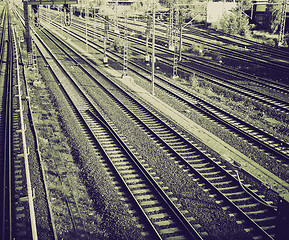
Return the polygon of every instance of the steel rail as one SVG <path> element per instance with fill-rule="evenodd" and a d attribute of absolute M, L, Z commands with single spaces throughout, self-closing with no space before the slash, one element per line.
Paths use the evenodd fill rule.
<path fill-rule="evenodd" d="M 250 220 L 250 219 L 244 212 L 243 214 L 241 210 L 239 213 L 249 220 L 253 225 L 259 229 L 260 229 L 260 233 L 265 234 L 263 235 L 270 239 L 272 238 L 261 228 L 259 228 L 259 227 L 254 221 Z M 105 87 L 102 86 L 102 89 L 108 93 L 112 98 L 117 100 L 118 104 L 125 108 L 125 105 L 118 100 L 115 96 L 116 93 L 112 94 L 111 91 L 106 90 Z M 139 103 L 138 107 L 134 107 L 137 109 L 143 109 L 143 105 L 142 107 Z M 137 102 L 137 101 L 130 96 L 130 101 Z M 126 111 L 130 112 L 131 115 L 135 115 L 126 107 L 127 110 Z M 115 87 L 121 90 L 121 88 L 114 83 Z M 129 94 L 122 91 L 122 94 L 129 96 Z M 147 115 L 148 114 L 151 114 L 150 111 L 146 110 Z M 179 154 L 178 155 L 178 159 L 183 159 Z M 170 147 L 171 151 L 176 153 L 177 154 L 174 150 Z M 94 69 L 99 72 L 101 71 L 98 69 Z M 151 129 L 150 131 L 154 134 L 155 134 Z M 84 58 L 83 61 L 85 61 L 89 64 Z M 162 140 L 159 136 L 158 138 L 161 140 Z M 240 210 L 238 207 L 236 209 Z M 168 144 L 165 145 L 169 146 Z M 196 172 L 195 168 L 194 171 Z M 196 151 L 196 150 L 197 149 L 193 150 Z M 236 180 L 237 182 L 239 181 L 237 180 Z M 226 198 L 225 196 L 224 200 Z M 232 207 L 234 205 L 233 203 Z M 77 56 L 80 57 L 82 56 Z M 99 82 L 98 85 L 100 84 Z M 145 125 L 144 122 L 143 124 Z M 93 68 L 95 68 L 94 66 Z M 103 74 L 102 72 L 101 74 Z M 140 121 L 139 119 L 138 121 Z M 220 169 L 222 169 L 221 167 Z"/>
<path fill-rule="evenodd" d="M 167 92 L 172 95 L 179 100 L 184 102 L 192 108 L 197 110 L 207 115 L 211 118 L 216 120 L 230 129 L 241 135 L 246 139 L 250 139 L 254 142 L 260 144 L 264 149 L 273 154 L 278 158 L 283 160 L 289 163 L 289 144 L 279 139 L 268 133 L 263 131 L 252 125 L 225 111 L 194 95 L 190 92 L 168 80 L 167 80 L 162 77 L 157 75 L 156 77 L 158 81 L 155 84 L 161 89 Z M 130 67 L 130 70 L 137 74 L 148 81 L 152 81 L 148 77 L 144 76 L 139 70 L 141 69 L 144 72 L 150 74 L 150 70 L 148 70 L 141 66 L 132 62 L 130 62 L 131 65 L 136 67 L 136 69 Z M 288 150 L 288 154 L 282 153 Z M 280 147 L 280 150 L 276 149 Z"/>
<path fill-rule="evenodd" d="M 283 153 L 284 149 L 289 149 L 289 145 L 285 142 L 280 140 L 269 134 L 245 122 L 230 114 L 195 96 L 183 89 L 170 82 L 163 79 L 157 76 L 160 82 L 164 82 L 174 88 L 178 90 L 182 94 L 188 95 L 192 99 L 187 100 L 186 98 L 180 96 L 178 92 L 176 93 L 171 92 L 175 97 L 187 103 L 192 107 L 204 113 L 210 117 L 225 125 L 229 128 L 239 133 L 245 138 L 252 139 L 252 141 L 261 145 L 265 149 L 269 152 L 275 155 L 275 157 L 282 159 L 287 162 L 289 162 L 288 155 Z M 150 74 L 150 71 L 130 61 L 130 64 Z M 151 80 L 145 77 L 137 70 L 129 68 L 137 74 L 150 81 Z M 162 84 L 158 83 L 155 84 L 164 90 L 169 91 L 160 85 Z M 194 103 L 196 99 L 200 104 L 199 106 Z M 259 139 L 269 139 L 271 143 L 267 140 L 266 142 Z M 211 110 L 218 111 L 218 114 L 212 112 Z M 261 134 L 263 136 L 258 138 L 256 136 Z M 242 128 L 251 128 L 247 130 L 243 130 Z M 232 121 L 236 121 L 236 124 L 232 124 Z M 277 147 L 281 149 L 281 151 L 277 150 Z M 231 120 L 224 119 L 229 117 Z M 278 145 L 273 147 L 271 146 L 277 144 Z M 117 54 L 112 53 L 112 54 L 117 56 Z M 254 131 L 253 133 L 250 131 Z M 258 133 L 257 135 L 254 133 Z"/>
<path fill-rule="evenodd" d="M 273 80 L 257 77 L 253 75 L 236 70 L 228 67 L 222 66 L 222 71 L 220 72 L 221 74 L 225 73 L 235 77 L 236 78 L 240 80 L 242 76 L 242 81 L 245 77 L 248 81 L 253 82 L 276 91 L 284 92 L 289 95 L 289 89 L 288 85 L 272 81 Z M 188 56 L 188 54 L 183 54 L 183 58 L 188 60 L 192 62 L 193 63 L 208 67 L 217 71 L 220 71 L 220 67 L 216 64 L 210 62 L 203 59 L 201 60 L 195 57 Z M 138 44 L 141 42 L 143 46 L 145 44 L 143 40 L 138 39 L 130 37 L 129 38 L 130 40 L 135 42 Z M 170 54 L 174 54 L 171 51 L 166 48 L 159 46 L 157 48 Z M 75 23 L 76 22 L 82 23 L 81 21 L 73 19 Z M 116 34 L 111 32 L 110 34 L 114 36 L 118 35 Z M 102 27 L 97 30 L 103 31 Z M 78 26 L 74 24 L 71 26 L 75 27 Z M 88 30 L 88 32 L 92 32 L 92 30 Z M 199 70 L 195 68 L 196 71 L 199 72 Z M 211 76 L 216 77 L 216 74 Z M 225 78 L 220 80 L 225 81 Z M 230 84 L 232 82 L 226 81 Z M 163 41 L 165 38 L 162 37 Z M 151 45 L 151 43 L 148 44 Z"/>
<path fill-rule="evenodd" d="M 261 52 L 265 53 L 269 53 L 273 55 L 279 59 L 281 54 L 284 59 L 289 59 L 289 56 L 287 51 L 261 43 L 239 36 L 226 33 L 213 29 L 205 29 L 207 30 L 200 29 L 194 26 L 189 26 L 183 29 L 183 31 L 187 34 L 199 36 L 204 36 L 207 38 L 231 44 Z M 146 22 L 142 21 L 137 22 L 139 23 L 131 22 L 132 25 L 141 26 L 145 28 L 146 28 L 146 25 L 140 25 L 139 22 L 146 24 Z M 266 49 L 266 51 L 263 50 Z"/>
<path fill-rule="evenodd" d="M 163 194 L 162 198 L 165 200 L 163 201 L 167 203 L 166 204 L 171 210 L 178 217 L 178 221 L 180 221 L 187 230 L 191 237 L 191 238 L 193 237 L 195 239 L 201 239 L 197 232 L 194 229 L 187 221 L 184 217 L 179 211 L 173 203 L 172 204 L 168 197 L 166 198 L 166 194 Z M 155 185 L 154 180 L 150 179 L 149 181 L 154 181 L 150 183 L 154 186 L 156 193 L 157 191 L 160 195 L 163 191 L 156 183 Z M 83 91 L 85 91 L 80 89 L 82 88 L 74 81 L 73 81 L 75 86 L 84 94 Z M 57 61 L 60 68 L 62 68 L 65 73 L 68 74 L 69 78 L 72 79 L 72 77 L 61 67 L 61 63 L 60 63 Z M 92 102 L 91 101 L 90 99 L 85 93 L 84 98 L 90 101 L 88 102 Z M 95 112 L 96 111 L 92 104 L 91 108 L 92 106 Z M 104 76 L 102 76 L 106 78 L 108 77 Z M 80 66 L 79 64 L 78 62 L 78 66 Z M 36 35 L 36 36 L 40 37 L 37 35 Z M 148 179 L 150 178 L 148 177 L 147 177 Z"/>
<path fill-rule="evenodd" d="M 36 222 L 34 207 L 34 199 L 33 188 L 31 183 L 29 161 L 28 157 L 29 153 L 28 147 L 26 139 L 26 135 L 25 133 L 26 129 L 23 112 L 24 111 L 22 101 L 21 81 L 20 76 L 19 57 L 17 45 L 16 40 L 15 32 L 13 31 L 14 46 L 15 56 L 16 68 L 17 76 L 16 74 L 18 89 L 18 98 L 20 110 L 19 108 L 20 119 L 21 131 L 22 136 L 23 152 L 24 156 L 25 172 L 26 179 L 28 200 L 29 208 L 30 218 L 32 237 L 33 240 L 37 240 L 38 238 Z"/>
<path fill-rule="evenodd" d="M 257 78 L 254 76 L 236 71 L 229 68 L 222 67 L 221 69 L 220 66 L 202 60 L 202 61 L 184 54 L 183 58 L 188 60 L 203 67 L 208 67 L 213 70 L 218 72 L 221 74 L 228 74 L 242 80 L 246 79 L 251 82 L 254 82 L 258 84 L 277 91 L 282 92 L 289 94 L 289 87 L 284 84 L 274 82 L 267 79 Z M 264 102 L 261 98 L 267 97 L 272 100 L 278 102 L 278 104 L 285 104 L 285 102 L 258 92 L 243 86 L 241 86 L 218 76 L 214 73 L 210 73 L 206 72 L 205 74 L 201 71 L 195 67 L 189 66 L 181 62 L 178 63 L 178 68 L 186 67 L 186 68 L 194 70 L 194 73 L 199 72 L 202 77 L 206 78 L 206 74 L 207 75 L 220 81 L 225 83 L 222 85 L 227 87 L 225 88 L 239 88 L 242 89 L 238 92 L 243 92 L 244 89 L 250 94 L 255 94 L 261 95 L 259 100 Z M 145 45 L 145 41 L 128 36 L 129 40 L 138 44 Z M 171 66 L 173 62 L 158 55 L 157 58 L 170 66 Z M 173 52 L 161 46 L 157 46 L 157 50 L 163 51 L 170 54 L 173 54 Z M 143 50 L 137 47 L 132 48 L 138 52 L 144 54 Z M 100 32 L 104 29 L 99 28 Z M 115 36 L 115 33 L 110 33 Z M 191 73 L 191 70 L 186 72 Z M 75 27 L 77 25 L 71 24 Z M 230 87 L 231 84 L 234 87 Z M 278 109 L 280 107 L 277 105 Z M 289 111 L 288 109 L 284 111 Z M 148 44 L 151 46 L 151 43 Z"/>
<path fill-rule="evenodd" d="M 262 66 L 268 66 L 272 67 L 272 66 L 277 69 L 282 69 L 282 70 L 287 72 L 288 70 L 288 64 L 277 63 L 270 60 L 270 59 L 258 56 L 252 55 L 248 55 L 248 53 L 241 53 L 234 50 L 230 49 L 217 45 L 213 43 L 206 42 L 189 36 L 183 35 L 183 38 L 188 40 L 206 45 L 212 48 L 213 49 L 217 49 L 225 56 L 232 59 L 232 55 L 236 57 L 234 58 L 241 59 L 243 61 L 256 63 Z M 158 36 L 159 39 L 167 41 L 167 38 L 160 36 Z M 160 27 L 158 30 L 163 33 L 167 30 L 160 29 Z M 185 45 L 189 46 L 191 46 L 186 43 L 182 43 Z M 136 25 L 136 22 L 132 24 Z M 135 31 L 137 30 L 133 29 L 131 29 Z"/>
<path fill-rule="evenodd" d="M 284 91 L 288 94 L 289 93 L 289 89 L 288 85 L 283 84 L 272 81 L 269 79 L 262 78 L 246 73 L 224 66 L 222 66 L 222 67 L 224 73 L 224 70 L 229 74 L 238 78 L 241 76 L 248 79 L 249 80 L 256 83 L 261 84 L 269 88 L 272 88 L 280 91 Z M 195 58 L 183 53 L 183 58 L 184 58 L 191 61 L 195 63 L 203 64 L 207 64 L 207 66 L 215 69 L 219 69 L 221 68 L 217 65 L 205 60 L 206 59 L 198 60 L 195 56 Z M 160 36 L 160 39 L 166 41 L 166 38 Z M 73 21 L 81 23 L 81 21 L 75 20 Z M 169 52 L 172 52 L 164 48 L 163 49 Z M 110 34 L 114 35 L 116 34 L 112 33 Z M 139 39 L 138 39 L 138 41 L 143 41 Z M 131 29 L 134 30 L 135 32 L 135 29 Z M 134 24 L 136 23 L 131 23 Z M 98 29 L 101 30 L 103 29 Z"/>
<path fill-rule="evenodd" d="M 2 173 L 1 174 L 3 188 L 1 188 L 2 193 L 1 220 L 1 239 L 12 239 L 12 211 L 11 207 L 12 203 L 12 182 L 11 180 L 12 148 L 12 89 L 13 57 L 13 52 L 11 40 L 9 21 L 7 15 L 5 15 L 4 25 L 2 31 L 3 37 L 4 36 L 2 40 L 6 43 L 5 45 L 3 41 L 3 55 L 6 50 L 5 66 L 4 83 L 3 105 L 5 106 L 3 110 L 4 114 L 4 133 L 3 156 L 1 156 Z M 1 68 L 3 67 L 1 61 Z"/>

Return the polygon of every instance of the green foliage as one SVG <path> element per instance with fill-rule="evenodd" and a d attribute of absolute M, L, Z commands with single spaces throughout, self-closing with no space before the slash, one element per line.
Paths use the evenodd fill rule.
<path fill-rule="evenodd" d="M 229 13 L 225 13 L 221 19 L 215 24 L 212 26 L 214 27 L 218 30 L 222 31 L 226 33 L 234 35 L 238 35 L 246 37 L 249 37 L 251 34 L 251 27 L 249 24 L 249 20 L 248 16 L 243 13 L 239 10 L 238 9 L 234 9 Z"/>
<path fill-rule="evenodd" d="M 282 9 L 282 0 L 268 0 L 269 3 L 276 3 L 273 5 L 268 5 L 267 10 L 269 13 L 268 19 L 269 27 L 269 31 L 274 34 L 275 33 L 276 33 L 279 27 L 281 21 Z M 275 4 L 278 3 L 280 4 Z"/>
<path fill-rule="evenodd" d="M 192 53 L 196 55 L 201 56 L 201 57 L 205 55 L 204 54 L 208 52 L 207 48 L 206 50 L 204 46 L 205 45 L 193 43 L 190 45 L 192 46 L 186 49 L 185 47 L 184 51 L 187 52 Z"/>
<path fill-rule="evenodd" d="M 210 54 L 212 58 L 212 60 L 216 61 L 217 62 L 221 62 L 222 60 L 222 55 L 218 52 L 213 52 L 213 50 Z"/>
<path fill-rule="evenodd" d="M 199 86 L 199 81 L 196 75 L 194 74 L 196 73 L 192 74 L 189 76 L 189 81 L 187 81 L 191 84 L 192 88 L 196 90 Z"/>
<path fill-rule="evenodd" d="M 122 54 L 124 53 L 125 40 L 122 38 L 117 38 L 117 40 L 116 38 L 112 44 L 111 43 L 111 48 L 115 51 Z M 128 56 L 130 56 L 131 55 L 130 44 L 129 42 L 128 44 Z"/>

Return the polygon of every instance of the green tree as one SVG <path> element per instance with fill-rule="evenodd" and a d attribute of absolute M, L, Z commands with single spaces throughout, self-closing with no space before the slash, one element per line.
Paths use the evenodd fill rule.
<path fill-rule="evenodd" d="M 251 27 L 249 23 L 249 17 L 245 14 L 241 10 L 238 6 L 237 8 L 228 13 L 225 13 L 219 21 L 215 24 L 213 26 L 217 29 L 229 34 L 242 36 L 247 37 L 251 35 Z"/>
<path fill-rule="evenodd" d="M 282 0 L 268 0 L 269 3 L 273 3 L 273 5 L 269 5 L 267 6 L 268 18 L 269 31 L 274 34 L 275 33 L 276 33 L 279 28 L 281 20 L 282 8 Z"/>

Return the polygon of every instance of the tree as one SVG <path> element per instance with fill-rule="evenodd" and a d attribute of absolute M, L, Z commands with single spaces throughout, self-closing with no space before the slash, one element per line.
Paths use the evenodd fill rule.
<path fill-rule="evenodd" d="M 245 14 L 242 12 L 240 7 L 237 7 L 237 8 L 228 13 L 225 13 L 219 21 L 215 24 L 214 25 L 215 28 L 229 34 L 242 36 L 247 37 L 251 35 L 251 27 L 249 24 L 249 17 Z"/>
<path fill-rule="evenodd" d="M 268 0 L 269 3 L 273 3 L 273 5 L 268 5 L 267 7 L 268 17 L 269 31 L 274 34 L 275 33 L 276 33 L 279 28 L 281 20 L 282 10 L 282 4 L 283 0 Z"/>

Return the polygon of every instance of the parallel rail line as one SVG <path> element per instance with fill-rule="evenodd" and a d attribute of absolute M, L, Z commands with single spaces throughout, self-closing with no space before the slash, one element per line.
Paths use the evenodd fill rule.
<path fill-rule="evenodd" d="M 269 80 L 271 79 L 260 78 L 247 73 L 242 72 L 223 66 L 221 67 L 217 65 L 203 59 L 201 60 L 195 57 L 192 57 L 188 55 L 183 53 L 183 59 L 190 61 L 190 68 L 194 69 L 194 71 L 202 73 L 201 69 L 205 67 L 215 71 L 215 73 L 211 73 L 210 77 L 211 76 L 216 78 L 222 81 L 225 81 L 230 84 L 232 79 L 239 80 L 244 81 L 242 80 L 247 80 L 260 86 L 262 86 L 271 90 L 276 91 L 287 94 L 289 94 L 289 89 L 288 85 Z M 130 41 L 134 42 L 138 44 L 145 45 L 145 41 L 131 37 L 129 37 Z M 161 46 L 157 46 L 159 50 L 173 55 L 173 52 Z M 96 27 L 92 21 L 90 27 L 96 30 L 103 31 L 103 27 Z M 81 21 L 74 19 L 73 22 L 83 24 Z M 167 41 L 164 37 L 159 36 L 159 39 Z M 79 29 L 76 24 L 72 24 L 72 26 Z M 110 32 L 111 35 L 116 36 L 116 33 Z M 88 30 L 92 35 L 92 30 L 88 29 Z M 191 64 L 192 62 L 195 66 L 195 67 Z M 120 27 L 124 28 L 121 24 Z M 100 25 L 104 25 L 101 22 Z M 130 29 L 134 31 L 136 29 Z M 162 58 L 160 55 L 158 58 Z M 240 86 L 237 83 L 236 86 Z M 131 24 L 136 24 L 135 22 Z M 139 50 L 139 48 L 134 48 Z M 217 76 L 222 76 L 221 78 Z M 148 45 L 151 46 L 151 43 Z"/>
<path fill-rule="evenodd" d="M 274 236 L 274 229 L 276 213 L 273 209 L 267 206 L 265 202 L 260 198 L 258 202 L 249 194 L 242 188 L 236 176 L 234 177 L 217 164 L 208 156 L 199 150 L 197 146 L 187 140 L 158 118 L 156 113 L 152 114 L 153 110 L 148 110 L 131 96 L 127 93 L 123 92 L 120 87 L 114 84 L 108 89 L 115 88 L 113 96 L 103 85 L 102 89 L 113 98 L 118 105 L 133 119 L 140 124 L 149 132 L 149 136 L 160 144 L 169 153 L 175 158 L 176 163 L 193 174 L 196 181 L 200 181 L 200 185 L 205 185 L 211 191 L 227 205 L 236 211 L 236 214 L 244 220 L 249 227 L 246 230 L 254 232 L 255 237 L 259 236 L 270 239 Z M 89 63 L 86 60 L 86 65 Z M 99 81 L 97 84 L 100 85 Z M 78 56 L 78 61 L 80 56 Z M 264 204 L 259 203 L 264 202 Z"/>
<path fill-rule="evenodd" d="M 283 60 L 289 60 L 288 53 L 284 50 L 261 43 L 256 42 L 243 37 L 222 32 L 212 29 L 208 29 L 204 30 L 193 26 L 188 25 L 183 31 L 184 34 L 189 34 L 189 39 L 192 36 L 200 36 L 209 39 L 216 40 L 223 43 L 237 46 L 242 48 L 246 48 L 254 51 L 259 54 L 267 55 L 270 54 L 269 57 L 275 56 L 279 60 L 281 56 Z M 134 22 L 130 21 L 130 24 L 143 27 L 144 29 L 147 28 L 147 23 L 141 20 L 142 21 Z M 162 24 L 161 22 L 158 27 L 161 27 Z M 168 22 L 164 22 L 164 24 L 169 24 Z M 164 29 L 160 28 L 161 32 Z M 255 54 L 252 55 L 255 56 Z"/>
<path fill-rule="evenodd" d="M 238 80 L 247 80 L 256 84 L 284 94 L 289 94 L 289 88 L 286 84 L 278 83 L 274 82 L 267 79 L 260 79 L 252 76 L 248 74 L 241 73 L 237 73 L 231 69 L 225 69 L 213 64 L 198 60 L 195 58 L 184 55 L 183 58 L 188 60 L 188 63 L 178 62 L 178 69 L 186 73 L 191 74 L 195 74 L 203 79 L 208 80 L 214 83 L 244 96 L 255 100 L 265 105 L 268 105 L 278 110 L 287 114 L 289 113 L 289 104 L 286 102 L 264 94 L 260 93 L 249 88 L 232 82 L 232 78 Z M 173 60 L 157 55 L 158 60 L 171 67 L 173 66 Z M 139 45 L 145 45 L 145 41 L 137 39 L 132 37 L 128 37 L 130 41 L 138 44 Z M 173 52 L 161 46 L 155 47 L 160 51 L 172 55 Z M 133 50 L 138 53 L 145 54 L 144 50 L 138 47 L 134 46 Z M 205 69 L 209 68 L 213 70 L 213 73 L 205 72 L 199 69 Z M 73 24 L 72 26 L 77 28 L 82 31 L 77 25 Z M 87 31 L 94 35 L 91 29 Z M 97 28 L 98 30 L 103 31 L 103 28 Z M 113 36 L 117 34 L 111 33 Z M 151 43 L 148 44 L 151 46 Z M 192 63 L 195 65 L 194 67 Z"/>
<path fill-rule="evenodd" d="M 1 215 L 1 239 L 11 239 L 15 238 L 28 239 L 37 239 L 37 232 L 34 214 L 33 198 L 29 174 L 29 169 L 27 157 L 28 151 L 25 141 L 25 128 L 23 120 L 19 76 L 18 53 L 16 45 L 16 40 L 14 32 L 11 26 L 9 7 L 7 6 L 6 20 L 4 29 L 6 35 L 5 39 L 6 43 L 4 50 L 8 53 L 5 61 L 6 65 L 4 85 L 5 93 L 1 96 L 7 99 L 1 99 L 3 102 L 4 109 L 1 109 L 1 129 L 2 131 L 2 116 L 5 122 L 4 131 L 5 137 L 3 145 L 4 147 L 4 155 L 1 154 L 1 168 L 2 172 L 1 181 L 2 198 Z M 1 131 L 1 141 L 3 140 Z"/>
<path fill-rule="evenodd" d="M 183 39 L 189 40 L 190 41 L 199 43 L 207 46 L 213 49 L 218 49 L 222 55 L 227 56 L 225 57 L 231 58 L 242 59 L 242 61 L 246 61 L 246 62 L 258 64 L 264 67 L 269 67 L 282 70 L 286 72 L 288 72 L 288 63 L 278 62 L 273 61 L 269 58 L 261 55 L 257 55 L 252 53 L 251 54 L 247 52 L 243 53 L 212 43 L 206 41 L 200 40 L 195 37 L 189 36 L 191 35 L 204 36 L 205 34 L 195 30 L 193 35 L 191 32 L 190 35 L 186 34 L 183 34 Z M 157 28 L 157 31 L 164 33 L 167 31 L 162 28 Z M 134 22 L 130 22 L 131 25 L 140 26 L 144 27 L 142 26 L 144 25 L 138 25 L 140 24 Z M 157 38 L 163 40 L 167 40 L 166 38 L 159 36 L 157 36 Z M 124 28 L 124 26 L 120 24 L 118 25 L 122 28 Z M 183 44 L 189 46 L 191 46 L 184 42 Z M 134 29 L 130 30 L 136 31 L 138 31 Z M 184 32 L 188 33 L 188 30 Z M 207 34 L 205 38 L 208 38 Z M 288 56 L 287 54 L 287 58 L 288 60 Z"/>
<path fill-rule="evenodd" d="M 101 142 L 94 141 L 98 148 L 103 149 L 100 151 L 110 156 L 105 161 L 116 158 L 114 164 L 111 160 L 111 164 L 116 165 L 116 167 L 126 183 L 118 183 L 125 188 L 128 186 L 127 192 L 131 191 L 134 195 L 134 203 L 131 205 L 140 207 L 144 210 L 139 209 L 138 212 L 143 212 L 147 216 L 143 218 L 150 221 L 145 224 L 151 227 L 150 233 L 154 236 L 160 235 L 162 239 L 170 237 L 177 236 L 183 239 L 202 239 L 183 215 L 176 207 L 167 196 L 167 195 L 149 176 L 143 168 L 142 170 L 140 163 L 134 159 L 134 163 L 130 162 L 133 160 L 132 153 L 128 154 L 128 148 L 124 152 L 125 145 L 119 141 L 110 140 L 111 132 L 103 133 L 108 130 L 103 128 L 103 123 L 96 123 L 100 117 L 89 99 L 78 84 L 74 81 L 73 86 L 62 79 L 61 83 L 64 89 L 68 91 L 72 97 L 70 101 L 78 112 L 78 116 L 82 118 L 82 123 L 86 125 L 86 129 L 90 131 L 90 136 L 99 135 L 105 135 L 105 139 L 99 141 Z M 129 181 L 133 179 L 141 179 L 141 183 L 134 183 L 135 180 Z M 113 133 L 113 135 L 116 139 L 117 134 Z M 70 82 L 73 78 L 70 75 Z M 63 70 L 68 76 L 67 71 Z M 77 66 L 81 66 L 79 62 Z M 104 148 L 100 148 L 102 144 Z"/>
<path fill-rule="evenodd" d="M 251 125 L 230 114 L 195 96 L 191 93 L 187 91 L 173 83 L 166 80 L 161 77 L 157 76 L 158 80 L 155 85 L 172 95 L 176 98 L 183 102 L 191 108 L 198 111 L 212 119 L 217 121 L 221 124 L 226 126 L 226 127 L 242 136 L 247 142 L 250 139 L 255 146 L 261 147 L 270 154 L 274 156 L 278 161 L 282 160 L 284 163 L 288 163 L 289 153 L 289 144 Z M 143 72 L 150 73 L 150 71 L 130 61 L 130 69 L 144 78 L 150 81 L 150 79 L 144 76 L 139 70 L 140 68 Z M 117 54 L 112 53 L 113 55 L 118 57 Z"/>
<path fill-rule="evenodd" d="M 10 33 L 8 34 L 8 20 L 7 13 L 5 8 L 2 13 L 2 17 L 1 24 L 2 28 L 1 39 L 1 66 L 1 87 L 0 92 L 1 96 L 1 100 L 0 111 L 1 109 L 0 136 L 1 136 L 0 155 L 1 163 L 0 161 L 1 171 L 1 203 L 2 201 L 1 210 L 1 239 L 5 239 L 7 237 L 12 237 L 12 220 L 11 207 L 12 203 L 11 196 L 12 198 L 11 173 L 11 156 L 12 152 L 11 143 L 11 134 L 12 129 L 11 125 L 12 121 L 11 120 L 12 116 L 11 109 L 12 101 L 11 97 L 12 75 L 12 67 L 13 60 L 11 59 L 13 53 L 12 44 L 8 44 L 11 39 Z M 2 69 L 4 69 L 3 74 Z M 6 53 L 6 56 L 3 54 Z"/>

